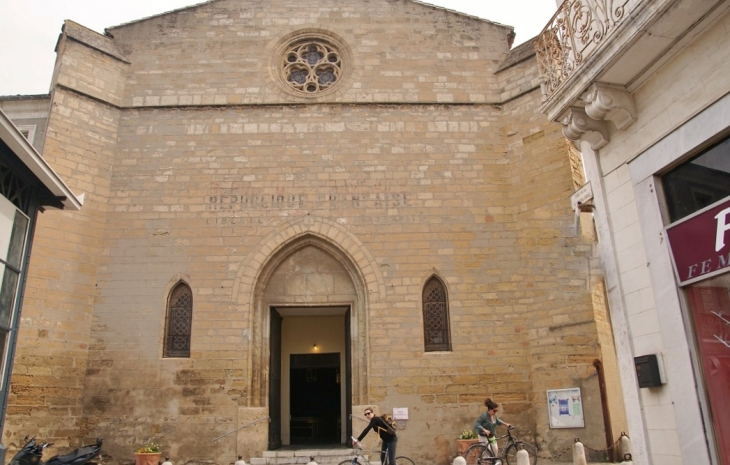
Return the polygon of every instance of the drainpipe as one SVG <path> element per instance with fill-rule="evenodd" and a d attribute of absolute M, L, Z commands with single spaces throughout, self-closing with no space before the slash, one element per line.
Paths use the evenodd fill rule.
<path fill-rule="evenodd" d="M 614 442 L 611 424 L 610 412 L 608 406 L 608 400 L 606 386 L 605 375 L 601 360 L 595 359 L 593 365 L 597 371 L 603 416 L 606 444 L 609 460 L 615 461 L 616 455 L 616 451 L 611 448 Z"/>

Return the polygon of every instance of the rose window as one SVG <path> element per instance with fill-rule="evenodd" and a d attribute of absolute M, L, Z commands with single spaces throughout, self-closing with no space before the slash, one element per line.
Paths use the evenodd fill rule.
<path fill-rule="evenodd" d="M 284 55 L 284 61 L 282 66 L 283 76 L 287 83 L 296 91 L 307 94 L 321 92 L 333 86 L 340 78 L 342 65 L 339 52 L 331 45 L 319 40 L 308 40 L 297 43 L 289 48 Z"/>

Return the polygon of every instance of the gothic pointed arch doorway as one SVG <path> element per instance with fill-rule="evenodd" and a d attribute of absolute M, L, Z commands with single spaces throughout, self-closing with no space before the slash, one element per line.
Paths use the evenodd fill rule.
<path fill-rule="evenodd" d="M 346 252 L 328 239 L 312 234 L 304 234 L 283 245 L 266 261 L 255 283 L 255 298 L 252 311 L 251 406 L 268 407 L 271 420 L 268 445 L 270 450 L 308 438 L 311 442 L 343 443 L 351 435 L 349 417 L 352 404 L 361 404 L 366 398 L 367 377 L 365 319 L 368 295 L 362 271 Z M 292 384 L 306 378 L 308 368 L 311 380 L 316 370 L 340 385 L 337 412 L 333 419 L 331 399 L 322 399 L 326 418 L 297 414 L 305 399 L 292 397 Z"/>

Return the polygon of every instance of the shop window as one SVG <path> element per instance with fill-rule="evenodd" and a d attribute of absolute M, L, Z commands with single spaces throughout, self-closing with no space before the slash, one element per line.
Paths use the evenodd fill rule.
<path fill-rule="evenodd" d="M 694 324 L 696 345 L 701 368 L 704 376 L 705 388 L 709 398 L 713 423 L 721 456 L 730 459 L 730 415 L 726 415 L 730 410 L 730 361 L 730 272 L 726 274 L 691 285 L 684 288 Z"/>
<path fill-rule="evenodd" d="M 170 357 L 183 358 L 190 357 L 191 334 L 193 303 L 192 292 L 189 286 L 185 283 L 181 281 L 175 285 L 170 293 L 168 301 L 166 323 L 166 330 L 164 348 L 164 357 Z"/>
<path fill-rule="evenodd" d="M 711 147 L 699 155 L 688 161 L 662 176 L 662 183 L 666 198 L 671 224 L 724 198 L 730 196 L 730 137 Z"/>
<path fill-rule="evenodd" d="M 442 351 L 451 351 L 449 322 L 448 299 L 445 285 L 438 277 L 432 276 L 426 283 L 423 289 L 422 299 L 423 311 L 424 336 L 425 352 Z"/>

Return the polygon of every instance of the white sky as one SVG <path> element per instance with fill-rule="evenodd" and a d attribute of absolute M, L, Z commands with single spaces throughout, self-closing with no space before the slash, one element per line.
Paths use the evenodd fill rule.
<path fill-rule="evenodd" d="M 54 48 L 64 20 L 70 19 L 102 34 L 105 28 L 202 2 L 201 0 L 0 0 L 0 95 L 31 94 L 43 94 L 48 92 L 55 58 Z M 483 18 L 514 27 L 516 34 L 515 46 L 537 35 L 548 22 L 556 10 L 556 0 L 430 0 L 429 3 Z M 360 0 L 340 0 L 349 2 Z"/>

